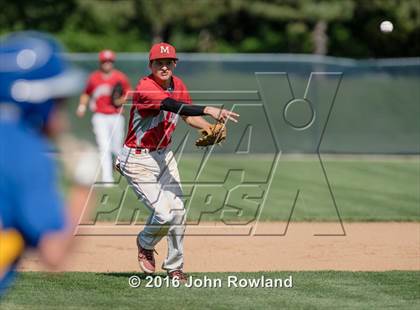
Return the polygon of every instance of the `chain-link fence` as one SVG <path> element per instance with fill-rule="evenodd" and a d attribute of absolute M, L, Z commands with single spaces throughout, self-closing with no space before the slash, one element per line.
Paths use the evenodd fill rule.
<path fill-rule="evenodd" d="M 420 58 L 369 60 L 357 60 L 309 55 L 245 54 L 179 54 L 179 61 L 175 73 L 182 78 L 188 87 L 196 104 L 222 104 L 241 113 L 241 121 L 238 125 L 228 124 L 229 140 L 216 152 L 229 153 L 241 152 L 258 153 L 272 153 L 280 150 L 285 153 L 334 153 L 420 154 Z M 134 87 L 141 76 L 149 74 L 147 54 L 135 54 L 119 53 L 117 57 L 116 67 L 128 75 Z M 174 145 L 179 145 L 181 141 L 188 139 L 183 152 L 194 152 L 193 142 L 197 135 L 181 122 L 174 136 Z M 97 54 L 69 54 L 71 61 L 89 72 L 98 68 Z M 89 118 L 77 119 L 72 112 L 73 129 L 77 134 L 93 141 Z M 76 97 L 69 108 L 75 110 L 77 103 Z"/>

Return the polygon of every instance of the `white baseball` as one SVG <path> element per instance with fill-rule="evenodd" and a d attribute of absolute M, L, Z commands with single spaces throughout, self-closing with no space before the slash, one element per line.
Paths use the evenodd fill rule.
<path fill-rule="evenodd" d="M 389 21 L 382 21 L 380 25 L 380 30 L 385 33 L 389 33 L 393 31 L 393 24 Z"/>

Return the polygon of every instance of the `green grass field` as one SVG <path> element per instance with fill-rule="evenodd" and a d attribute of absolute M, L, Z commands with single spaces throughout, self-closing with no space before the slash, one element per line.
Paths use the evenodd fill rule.
<path fill-rule="evenodd" d="M 385 308 L 418 309 L 420 305 L 420 272 L 405 272 L 401 271 L 385 272 L 344 272 L 327 271 L 323 272 L 300 272 L 228 273 L 191 274 L 196 278 L 202 278 L 206 275 L 211 278 L 221 278 L 224 288 L 188 288 L 184 287 L 174 288 L 144 288 L 144 279 L 140 288 L 131 288 L 128 283 L 128 278 L 132 275 L 127 273 L 105 274 L 79 273 L 54 274 L 48 273 L 22 273 L 14 288 L 0 305 L 2 309 L 145 309 L 149 308 L 170 309 L 301 309 L 338 309 L 342 308 L 363 309 L 380 309 Z M 240 278 L 259 278 L 262 274 L 267 278 L 285 278 L 292 274 L 293 288 L 227 288 L 227 276 L 235 275 Z"/>
<path fill-rule="evenodd" d="M 201 158 L 189 156 L 180 159 L 179 165 L 184 191 L 189 221 L 217 221 L 221 219 L 227 222 L 244 223 L 251 221 L 259 215 L 261 221 L 286 221 L 291 213 L 297 191 L 300 193 L 291 217 L 292 221 L 334 221 L 338 219 L 327 183 L 320 165 L 316 158 L 301 160 L 280 159 L 276 170 L 272 170 L 273 158 L 268 155 L 261 158 L 246 158 L 215 155 L 209 161 L 198 178 L 196 176 Z M 397 159 L 381 160 L 328 160 L 322 161 L 339 211 L 344 221 L 420 221 L 420 216 L 420 163 L 418 159 L 402 160 Z M 129 222 L 138 215 L 138 222 L 143 221 L 148 216 L 148 212 L 137 199 L 129 187 L 120 211 L 119 207 L 127 184 L 123 177 L 116 188 L 97 188 L 98 205 L 96 217 L 98 221 L 117 221 L 121 223 Z"/>

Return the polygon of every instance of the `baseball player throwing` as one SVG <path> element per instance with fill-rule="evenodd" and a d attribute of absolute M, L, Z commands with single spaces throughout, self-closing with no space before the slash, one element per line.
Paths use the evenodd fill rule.
<path fill-rule="evenodd" d="M 166 43 L 159 43 L 152 46 L 149 55 L 149 67 L 151 71 L 150 75 L 140 79 L 133 97 L 133 104 L 130 111 L 129 127 L 124 146 L 117 160 L 116 164 L 134 190 L 139 199 L 143 201 L 152 212 L 143 231 L 137 237 L 139 267 L 146 273 L 153 273 L 155 269 L 154 249 L 156 245 L 163 237 L 167 235 L 168 247 L 168 252 L 162 268 L 168 272 L 169 277 L 185 281 L 186 277 L 183 271 L 183 237 L 185 229 L 185 211 L 182 199 L 182 192 L 177 165 L 170 147 L 171 136 L 175 129 L 179 114 L 188 125 L 202 130 L 209 136 L 213 135 L 216 127 L 207 122 L 201 115 L 208 115 L 220 122 L 224 123 L 229 119 L 236 122 L 239 115 L 230 111 L 213 107 L 192 105 L 191 98 L 185 85 L 181 79 L 173 74 L 178 59 L 174 47 Z"/>
<path fill-rule="evenodd" d="M 124 119 L 121 113 L 124 96 L 130 88 L 130 84 L 126 75 L 118 70 L 114 69 L 115 53 L 109 50 L 102 50 L 99 54 L 100 69 L 93 72 L 90 76 L 83 94 L 80 97 L 79 104 L 76 112 L 79 117 L 83 117 L 86 112 L 88 104 L 90 103 L 90 110 L 95 113 L 92 118 L 92 124 L 98 147 L 101 154 L 102 182 L 107 183 L 113 183 L 113 179 L 112 154 L 117 155 L 122 146 L 124 134 Z M 120 89 L 117 98 L 113 98 L 116 89 Z"/>

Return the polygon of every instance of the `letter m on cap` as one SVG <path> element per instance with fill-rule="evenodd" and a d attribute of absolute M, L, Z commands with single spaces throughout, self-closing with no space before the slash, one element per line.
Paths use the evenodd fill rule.
<path fill-rule="evenodd" d="M 162 46 L 164 45 L 160 46 L 160 52 L 161 54 L 166 53 L 164 54 L 169 54 L 169 47 L 167 46 Z"/>

